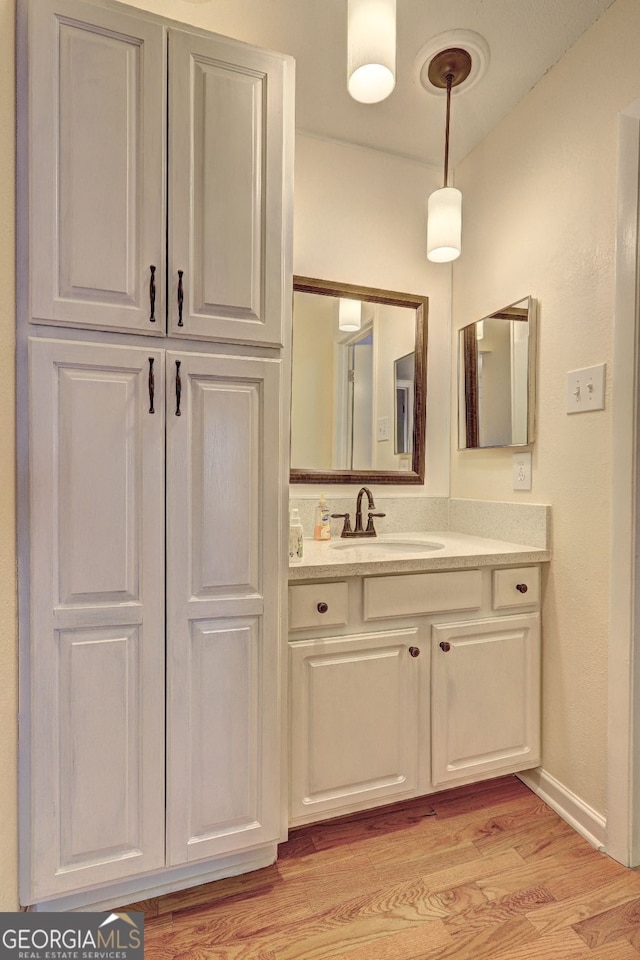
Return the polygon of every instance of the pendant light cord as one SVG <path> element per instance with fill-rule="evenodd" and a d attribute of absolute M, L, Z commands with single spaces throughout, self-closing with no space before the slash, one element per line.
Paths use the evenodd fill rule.
<path fill-rule="evenodd" d="M 449 148 L 450 109 L 451 105 L 451 95 L 453 80 L 454 79 L 453 74 L 448 74 L 446 78 L 447 101 L 446 102 L 446 120 L 445 143 L 444 170 L 444 187 L 448 187 Z"/>

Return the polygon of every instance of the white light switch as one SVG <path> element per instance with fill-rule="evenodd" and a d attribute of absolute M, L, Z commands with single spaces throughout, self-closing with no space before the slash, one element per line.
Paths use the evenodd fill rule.
<path fill-rule="evenodd" d="M 382 441 L 389 440 L 390 436 L 389 431 L 389 417 L 383 417 L 378 419 L 377 424 L 377 440 Z"/>
<path fill-rule="evenodd" d="M 571 371 L 567 375 L 567 387 L 566 406 L 568 414 L 578 413 L 604 409 L 605 363 L 590 367 Z"/>
<path fill-rule="evenodd" d="M 513 454 L 513 490 L 519 490 L 530 491 L 532 488 L 532 460 L 530 451 L 525 451 Z"/>

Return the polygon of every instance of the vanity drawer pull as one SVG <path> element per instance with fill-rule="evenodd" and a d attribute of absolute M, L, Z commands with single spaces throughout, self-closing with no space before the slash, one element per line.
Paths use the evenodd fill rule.
<path fill-rule="evenodd" d="M 519 567 L 494 570 L 492 574 L 492 606 L 494 610 L 522 608 L 532 608 L 540 602 L 540 571 L 538 566 Z"/>
<path fill-rule="evenodd" d="M 410 646 L 408 651 L 411 657 L 416 658 L 420 655 L 420 649 L 414 646 Z"/>
<path fill-rule="evenodd" d="M 450 652 L 451 646 L 449 642 L 447 641 L 441 641 L 439 644 L 441 650 L 445 653 L 446 653 Z"/>
<path fill-rule="evenodd" d="M 289 586 L 289 631 L 320 628 L 324 629 L 328 627 L 346 625 L 348 621 L 348 586 L 346 581 L 338 581 L 324 583 L 294 584 Z"/>

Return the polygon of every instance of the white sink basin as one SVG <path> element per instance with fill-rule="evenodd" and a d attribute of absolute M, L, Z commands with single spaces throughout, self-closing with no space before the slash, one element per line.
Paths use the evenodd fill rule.
<path fill-rule="evenodd" d="M 434 541 L 405 539 L 359 538 L 345 539 L 332 543 L 329 548 L 340 551 L 353 551 L 357 550 L 359 555 L 366 553 L 375 556 L 382 554 L 405 555 L 426 553 L 445 548 L 444 544 Z"/>

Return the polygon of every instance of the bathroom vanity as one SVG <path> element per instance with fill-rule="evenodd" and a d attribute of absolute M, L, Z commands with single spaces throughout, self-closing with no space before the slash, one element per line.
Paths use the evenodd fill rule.
<path fill-rule="evenodd" d="M 290 725 L 290 824 L 299 825 L 538 765 L 540 744 L 540 564 L 550 558 L 547 550 L 447 532 L 380 537 L 370 542 L 305 542 L 304 562 L 290 568 L 289 603 Z"/>

